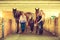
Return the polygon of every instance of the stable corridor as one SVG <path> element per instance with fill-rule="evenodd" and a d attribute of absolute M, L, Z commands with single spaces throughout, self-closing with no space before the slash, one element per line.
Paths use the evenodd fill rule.
<path fill-rule="evenodd" d="M 56 40 L 60 40 L 60 2 L 56 1 L 58 2 L 52 2 L 50 1 L 46 2 L 48 1 L 44 2 L 43 1 L 41 2 L 37 1 L 36 4 L 33 0 L 33 2 L 26 2 L 28 1 L 24 2 L 23 1 L 21 2 L 17 1 L 17 2 L 12 1 L 14 2 L 8 2 L 8 4 L 6 0 L 6 2 L 0 2 L 0 6 L 1 4 L 0 9 L 0 40 Z M 34 29 L 33 33 L 30 32 L 31 30 L 28 22 L 30 21 L 27 21 L 26 25 L 24 27 L 26 26 L 27 27 L 23 29 L 25 29 L 24 33 L 21 33 L 21 28 L 22 30 L 21 25 L 22 24 L 18 21 L 20 21 L 19 17 L 20 19 L 21 15 L 20 13 L 24 14 L 28 20 L 30 17 L 31 17 L 30 13 L 31 13 L 34 21 L 34 27 L 33 31 Z M 43 34 L 42 35 L 36 34 L 37 22 L 36 23 L 37 18 L 37 14 L 40 13 L 40 12 L 45 14 L 44 16 L 45 16 L 44 20 L 43 29 Z M 31 6 L 32 6 L 32 7 L 31 8 Z M 14 9 L 15 9 L 15 10 L 14 11 Z M 42 12 L 41 11 L 42 9 Z M 23 17 L 23 19 L 24 19 L 24 18 Z M 40 18 L 39 17 L 39 19 L 40 19 Z M 39 25 L 39 27 L 40 27 L 40 26 Z M 4 39 L 2 39 L 2 38 L 3 38 Z"/>

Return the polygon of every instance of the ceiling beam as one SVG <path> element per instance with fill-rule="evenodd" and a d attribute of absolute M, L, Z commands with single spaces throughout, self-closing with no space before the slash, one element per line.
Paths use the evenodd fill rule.
<path fill-rule="evenodd" d="M 0 4 L 60 4 L 60 1 L 0 1 Z"/>

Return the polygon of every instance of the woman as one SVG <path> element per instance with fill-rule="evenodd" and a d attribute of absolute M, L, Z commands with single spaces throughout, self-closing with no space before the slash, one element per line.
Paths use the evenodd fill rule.
<path fill-rule="evenodd" d="M 43 34 L 43 25 L 44 17 L 44 13 L 41 9 L 40 13 L 37 14 L 37 20 L 36 18 L 37 23 L 36 34 L 39 30 L 39 34 Z"/>
<path fill-rule="evenodd" d="M 25 31 L 26 23 L 27 22 L 26 17 L 22 11 L 22 15 L 20 16 L 20 20 L 19 20 L 21 25 L 21 29 L 22 33 Z"/>

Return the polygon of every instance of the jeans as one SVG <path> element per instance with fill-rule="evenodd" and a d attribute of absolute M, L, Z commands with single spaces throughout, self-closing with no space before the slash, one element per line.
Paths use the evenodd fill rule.
<path fill-rule="evenodd" d="M 25 30 L 26 23 L 25 22 L 21 22 L 21 28 L 22 34 Z"/>
<path fill-rule="evenodd" d="M 36 34 L 39 30 L 39 34 L 43 34 L 43 21 L 42 21 L 37 25 L 36 30 Z"/>
<path fill-rule="evenodd" d="M 31 32 L 33 32 L 34 28 L 34 23 L 31 23 L 30 26 Z"/>

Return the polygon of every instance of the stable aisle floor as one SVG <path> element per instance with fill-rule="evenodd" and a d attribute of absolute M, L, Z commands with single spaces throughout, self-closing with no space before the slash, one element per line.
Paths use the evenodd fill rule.
<path fill-rule="evenodd" d="M 33 34 L 29 33 L 31 34 L 12 34 L 6 37 L 4 40 L 59 40 L 58 37 L 53 36 L 49 33 L 44 31 L 43 35 L 39 35 Z"/>

